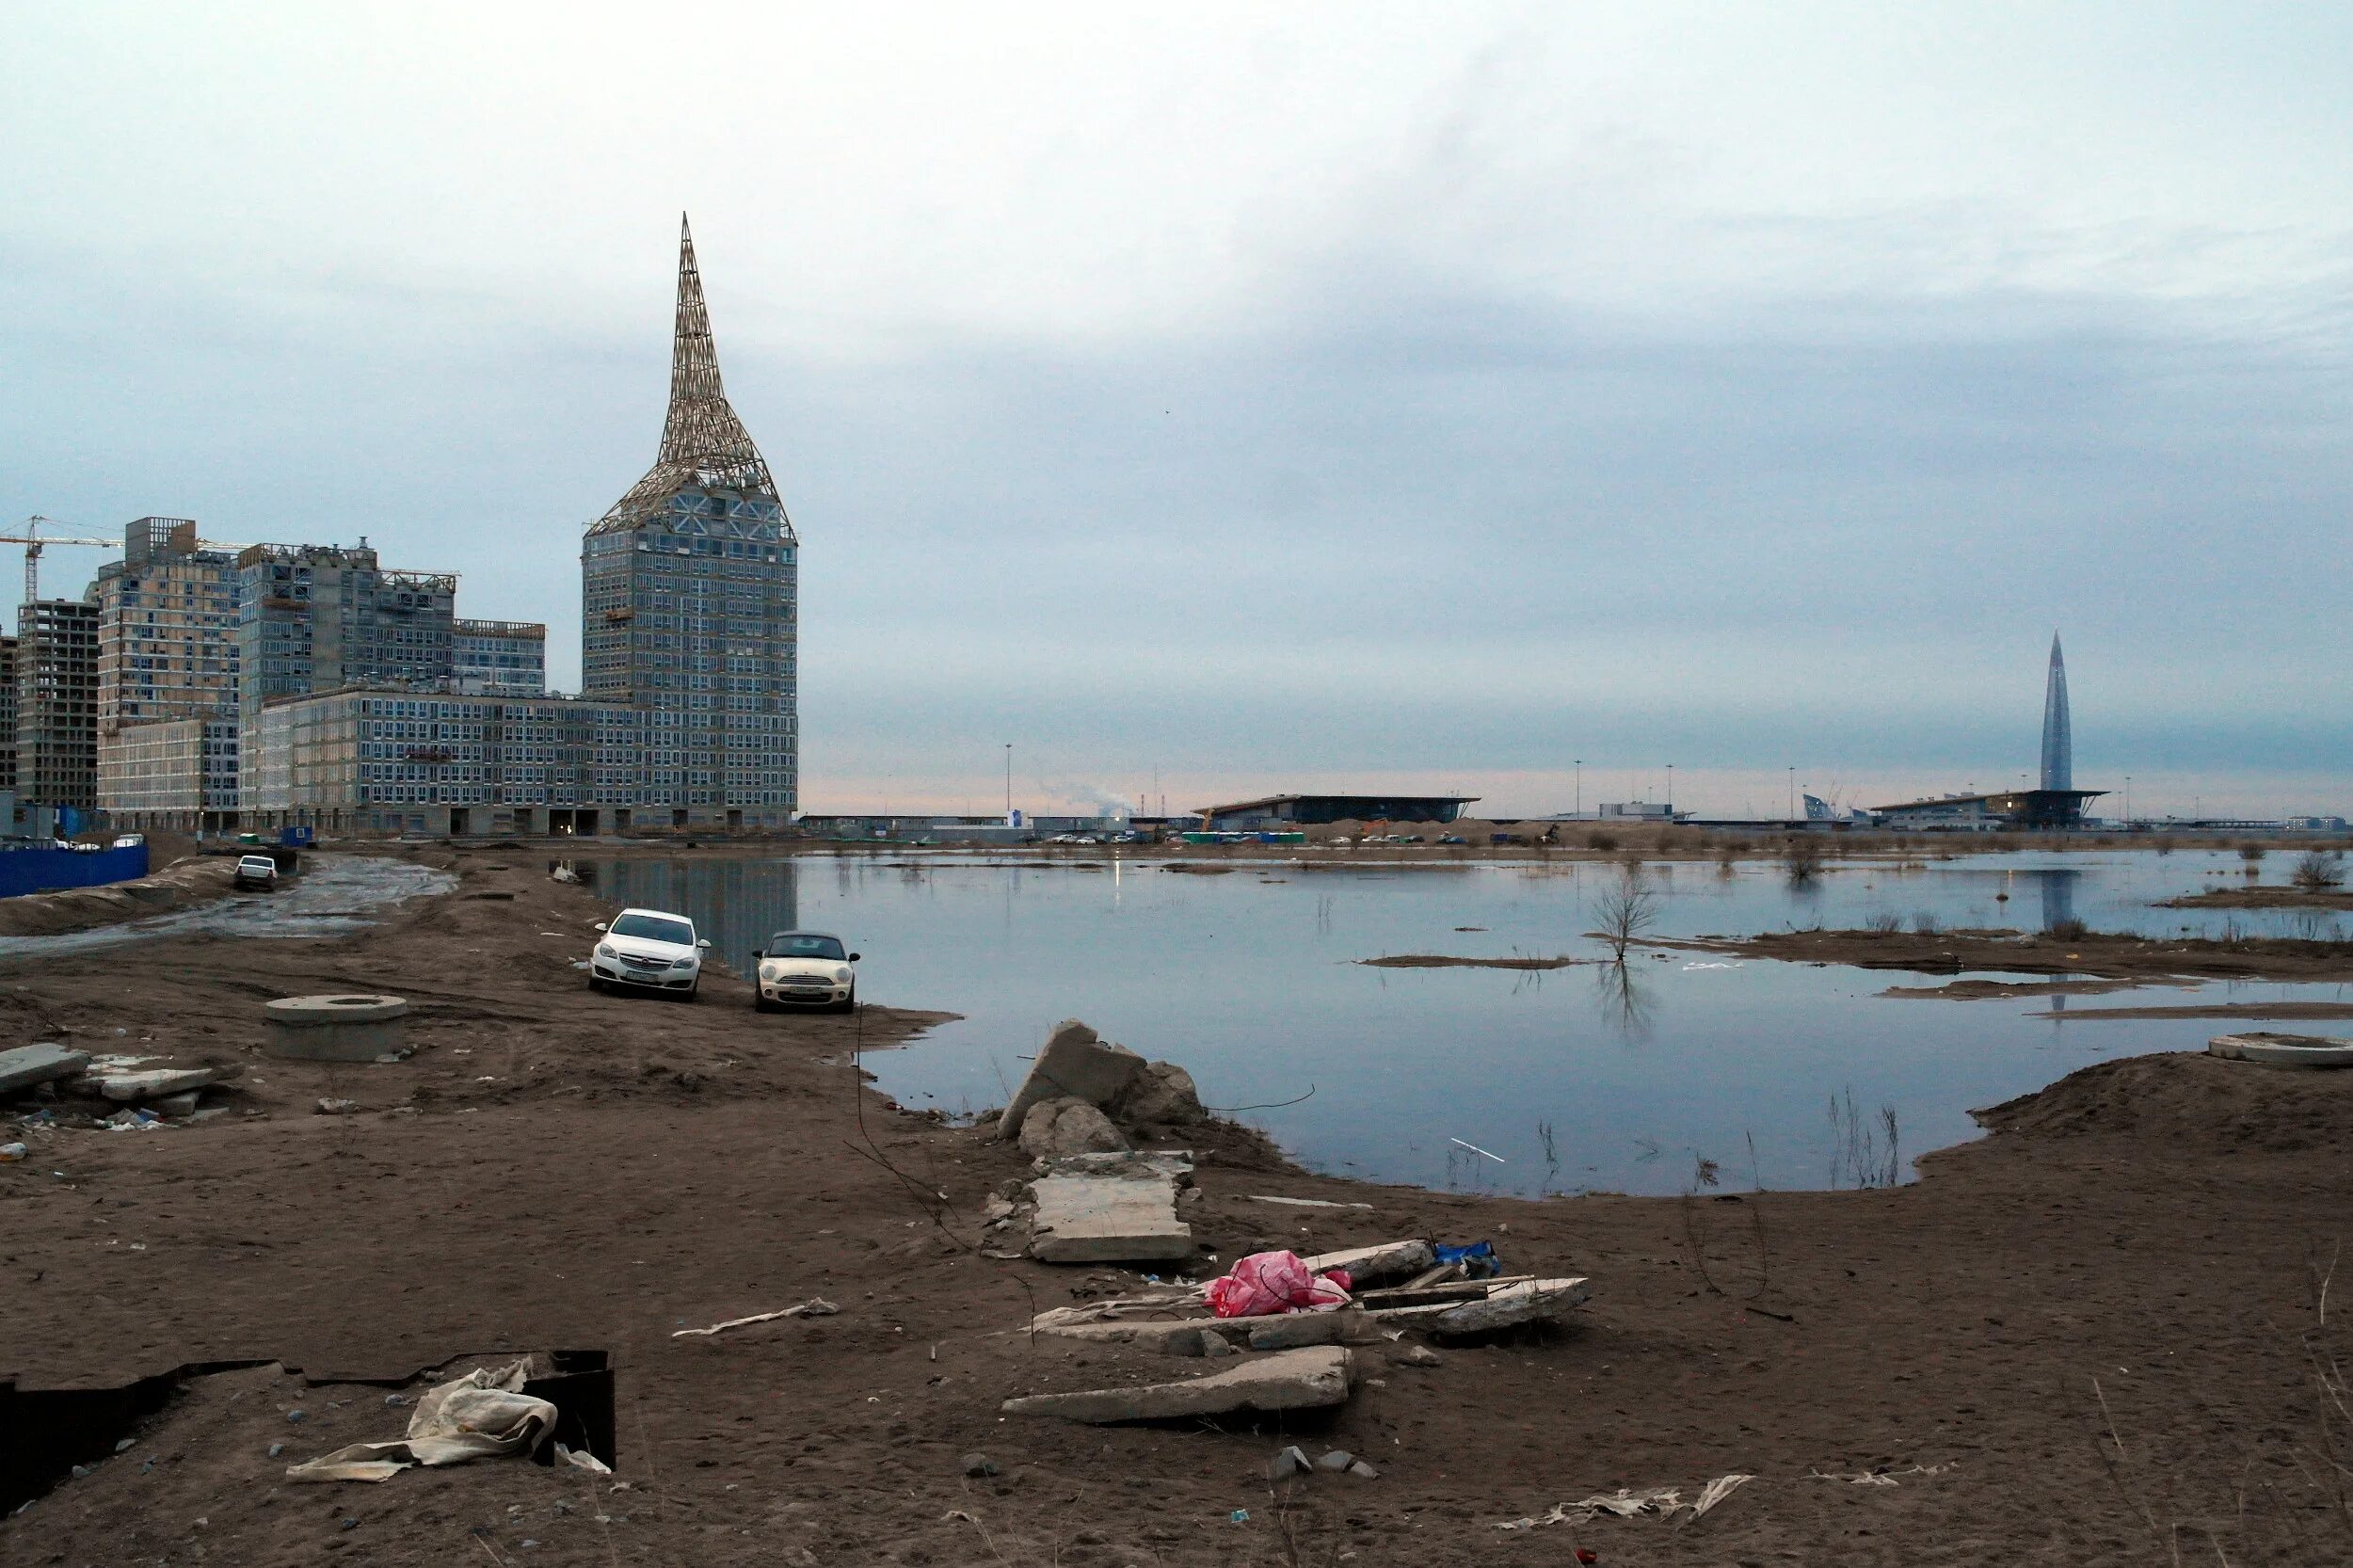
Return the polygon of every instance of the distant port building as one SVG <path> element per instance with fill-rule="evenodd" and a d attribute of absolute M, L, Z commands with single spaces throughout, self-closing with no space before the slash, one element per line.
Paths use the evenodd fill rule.
<path fill-rule="evenodd" d="M 1870 813 L 1880 826 L 1896 831 L 1967 831 L 1987 832 L 2073 829 L 2081 826 L 2084 805 L 2106 792 L 2037 789 L 1989 793 L 1955 794 L 1871 808 Z"/>
<path fill-rule="evenodd" d="M 1424 796 L 1289 793 L 1208 807 L 1196 811 L 1204 831 L 1291 830 L 1349 821 L 1449 823 L 1459 819 L 1464 808 L 1480 797 L 1454 795 Z"/>

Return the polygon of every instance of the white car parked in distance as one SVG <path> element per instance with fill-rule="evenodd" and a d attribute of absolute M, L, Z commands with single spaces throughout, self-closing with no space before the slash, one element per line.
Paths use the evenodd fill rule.
<path fill-rule="evenodd" d="M 693 1002 L 697 993 L 702 956 L 712 943 L 697 938 L 693 922 L 684 915 L 631 907 L 597 928 L 604 933 L 590 959 L 590 987 L 597 989 L 612 984 L 670 992 Z"/>
<path fill-rule="evenodd" d="M 755 1007 L 763 1012 L 787 1004 L 821 1006 L 846 1012 L 856 1007 L 855 966 L 861 954 L 847 951 L 839 936 L 818 932 L 789 931 L 776 933 L 755 955 L 757 970 Z"/>
<path fill-rule="evenodd" d="M 275 859 L 268 856 L 249 855 L 239 857 L 232 877 L 232 886 L 238 888 L 274 888 L 278 881 L 279 872 Z"/>

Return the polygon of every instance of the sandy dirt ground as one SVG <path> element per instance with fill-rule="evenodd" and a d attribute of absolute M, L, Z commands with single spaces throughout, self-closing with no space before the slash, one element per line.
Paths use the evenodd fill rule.
<path fill-rule="evenodd" d="M 461 873 L 460 889 L 336 941 L 185 939 L 0 968 L 7 1035 L 243 1064 L 229 1116 L 176 1131 L 36 1133 L 32 1160 L 0 1167 L 0 1370 L 27 1388 L 106 1384 L 203 1358 L 275 1362 L 196 1381 L 109 1457 L 0 1524 L 0 1564 L 1607 1564 L 2353 1563 L 2342 1364 L 2353 1363 L 2353 1259 L 2333 1265 L 2353 1210 L 2353 1074 L 2281 1072 L 2185 1055 L 2107 1063 L 1988 1114 L 1989 1138 L 1928 1159 L 1918 1183 L 1858 1194 L 1699 1190 L 1689 1199 L 1496 1200 L 1314 1178 L 1223 1134 L 1192 1217 L 1207 1253 L 1325 1248 L 1403 1236 L 1494 1240 L 1513 1270 L 1589 1274 L 1594 1294 L 1570 1330 L 1397 1365 L 1370 1352 L 1362 1388 L 1337 1413 L 1248 1423 L 1100 1429 L 1000 1413 L 1014 1395 L 1193 1374 L 1201 1364 L 1026 1336 L 1031 1311 L 1120 1288 L 1133 1275 L 982 1256 L 981 1208 L 1024 1164 L 1001 1144 L 888 1108 L 855 1077 L 853 1051 L 908 1038 L 923 1016 L 760 1016 L 740 982 L 712 976 L 698 1005 L 591 995 L 572 968 L 603 908 L 528 852 L 428 852 Z M 617 1475 L 607 1480 L 504 1459 L 360 1486 L 292 1483 L 286 1463 L 403 1427 L 376 1379 L 562 1348 L 607 1351 L 617 1371 Z M 351 988 L 409 996 L 416 1056 L 399 1065 L 321 1067 L 259 1058 L 259 1004 L 272 995 Z M 1728 1473 L 1755 1477 L 1697 1523 L 1643 1518 L 1497 1528 L 1616 1488 L 1698 1487 Z M 1269 1483 L 1267 1460 L 1288 1442 L 1362 1454 L 1381 1474 Z M 674 1332 L 816 1297 L 841 1311 L 690 1339 Z M 1249 1201 L 1263 1192 L 1370 1205 L 1302 1210 Z M 315 1114 L 320 1097 L 357 1099 L 357 1114 Z"/>

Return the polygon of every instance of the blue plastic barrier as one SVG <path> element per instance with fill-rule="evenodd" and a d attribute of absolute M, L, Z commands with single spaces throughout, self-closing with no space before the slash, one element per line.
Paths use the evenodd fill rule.
<path fill-rule="evenodd" d="M 38 847 L 0 852 L 0 897 L 11 897 L 33 892 L 111 884 L 146 876 L 150 869 L 149 847 L 142 844 L 92 852 L 77 852 Z"/>

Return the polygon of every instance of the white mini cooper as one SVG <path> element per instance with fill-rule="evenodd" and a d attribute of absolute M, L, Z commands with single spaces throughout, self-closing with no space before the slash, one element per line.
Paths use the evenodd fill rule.
<path fill-rule="evenodd" d="M 854 967 L 861 954 L 846 951 L 839 936 L 818 932 L 789 931 L 776 933 L 754 956 L 757 963 L 756 1008 L 764 1012 L 784 1004 L 821 1006 L 846 1012 L 856 1007 L 856 978 Z"/>

